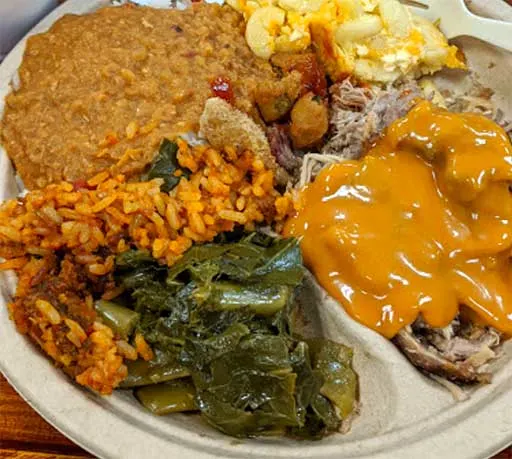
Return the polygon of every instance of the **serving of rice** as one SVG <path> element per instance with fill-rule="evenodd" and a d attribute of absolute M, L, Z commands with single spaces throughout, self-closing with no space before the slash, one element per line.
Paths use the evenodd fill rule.
<path fill-rule="evenodd" d="M 136 336 L 133 344 L 123 341 L 97 319 L 93 303 L 93 293 L 109 299 L 121 293 L 113 281 L 114 256 L 131 248 L 145 249 L 163 264 L 173 265 L 193 243 L 210 241 L 219 233 L 233 230 L 236 224 L 253 231 L 256 223 L 268 223 L 285 215 L 287 200 L 275 190 L 273 173 L 250 151 L 237 152 L 234 148 L 225 147 L 221 152 L 205 145 L 190 147 L 184 140 L 178 140 L 178 163 L 192 172 L 187 179 L 184 175 L 170 194 L 160 191 L 162 178 L 144 182 L 127 182 L 124 176 L 104 171 L 87 181 L 63 182 L 30 192 L 25 197 L 4 202 L 0 208 L 0 255 L 4 260 L 0 265 L 0 270 L 14 270 L 20 276 L 15 298 L 8 307 L 20 333 L 29 334 L 54 361 L 79 383 L 104 394 L 110 393 L 127 375 L 124 359 L 151 358 L 151 351 L 141 336 Z"/>

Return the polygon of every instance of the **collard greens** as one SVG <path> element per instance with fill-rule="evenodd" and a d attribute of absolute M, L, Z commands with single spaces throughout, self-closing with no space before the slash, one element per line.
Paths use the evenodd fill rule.
<path fill-rule="evenodd" d="M 143 181 L 148 181 L 157 178 L 165 180 L 161 187 L 161 191 L 168 192 L 176 186 L 179 182 L 180 178 L 175 175 L 176 170 L 181 170 L 183 176 L 189 177 L 188 176 L 190 172 L 186 169 L 181 168 L 177 160 L 178 147 L 176 143 L 167 139 L 163 139 L 158 153 L 153 160 L 148 171 L 142 178 Z"/>
<path fill-rule="evenodd" d="M 301 438 L 316 439 L 339 429 L 342 421 L 352 412 L 357 395 L 357 378 L 351 367 L 351 350 L 342 345 L 324 339 L 304 340 L 294 334 L 290 318 L 294 307 L 294 296 L 302 281 L 304 269 L 297 239 L 274 239 L 254 232 L 238 240 L 194 246 L 171 268 L 162 267 L 143 251 L 130 251 L 118 256 L 116 267 L 117 279 L 127 288 L 129 305 L 140 316 L 137 328 L 156 351 L 154 362 L 132 362 L 123 387 L 136 387 L 136 396 L 146 408 L 157 414 L 194 409 L 199 410 L 204 420 L 218 430 L 236 437 L 286 434 Z"/>

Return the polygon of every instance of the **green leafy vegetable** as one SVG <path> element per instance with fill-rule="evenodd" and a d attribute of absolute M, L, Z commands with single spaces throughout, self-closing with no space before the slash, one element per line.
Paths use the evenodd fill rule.
<path fill-rule="evenodd" d="M 175 176 L 174 173 L 178 170 L 182 170 L 182 176 L 188 177 L 190 173 L 187 169 L 181 168 L 177 159 L 178 147 L 176 143 L 168 140 L 169 139 L 164 139 L 161 144 L 157 155 L 153 160 L 149 170 L 142 178 L 145 182 L 157 178 L 165 180 L 161 187 L 161 191 L 168 192 L 174 188 L 180 182 L 180 177 Z"/>
<path fill-rule="evenodd" d="M 256 232 L 235 243 L 219 244 L 208 244 L 192 247 L 169 271 L 167 280 L 171 282 L 184 272 L 193 272 L 198 273 L 199 269 L 207 272 L 210 280 L 217 276 L 225 276 L 235 281 L 247 283 L 257 283 L 262 282 L 283 285 L 297 286 L 302 280 L 304 272 L 300 250 L 297 239 L 271 239 L 259 237 Z M 203 274 L 202 281 L 208 280 Z"/>
<path fill-rule="evenodd" d="M 297 414 L 299 421 L 299 425 L 305 425 L 309 405 L 314 395 L 319 393 L 323 381 L 320 375 L 314 373 L 312 369 L 308 346 L 305 342 L 299 342 L 290 356 L 290 360 L 293 370 L 297 375 L 297 388 L 296 392 L 297 408 Z"/>
<path fill-rule="evenodd" d="M 116 272 L 118 280 L 126 289 L 135 289 L 144 287 L 158 279 L 159 274 L 166 273 L 168 268 L 160 266 L 156 260 L 152 258 L 148 251 L 142 250 L 129 250 L 124 252 L 116 257 Z"/>
<path fill-rule="evenodd" d="M 145 266 L 151 266 L 156 264 L 155 260 L 151 256 L 149 252 L 145 250 L 129 250 L 119 254 L 116 258 L 116 268 L 119 269 L 127 268 L 130 269 L 137 269 L 141 268 Z"/>
<path fill-rule="evenodd" d="M 347 417 L 353 410 L 354 401 L 357 397 L 358 384 L 356 375 L 351 366 L 352 358 L 353 353 L 351 349 L 330 340 L 321 339 L 317 339 L 308 341 L 313 354 L 312 358 L 315 363 L 315 367 L 322 375 L 324 382 L 320 390 L 321 394 L 330 400 L 339 410 L 343 418 Z"/>
<path fill-rule="evenodd" d="M 235 323 L 222 333 L 210 337 L 206 339 L 188 338 L 180 357 L 181 362 L 190 368 L 194 371 L 199 372 L 203 370 L 215 360 L 225 354 L 233 351 L 237 346 L 243 337 L 250 334 L 249 328 L 243 324 L 239 323 Z"/>
<path fill-rule="evenodd" d="M 302 341 L 298 343 L 291 357 L 294 371 L 297 373 L 297 392 L 298 412 L 301 419 L 300 427 L 293 429 L 293 435 L 304 438 L 321 438 L 326 432 L 339 430 L 342 418 L 337 415 L 335 407 L 329 400 L 322 395 L 321 391 L 325 381 L 324 375 L 318 369 L 311 358 L 311 353 L 308 344 Z M 336 365 L 337 361 L 333 360 L 331 364 Z"/>
<path fill-rule="evenodd" d="M 296 290 L 301 284 L 304 271 L 300 250 L 296 239 L 276 239 L 255 233 L 236 239 L 232 234 L 222 238 L 223 242 L 194 246 L 171 268 L 162 267 L 146 253 L 128 252 L 118 256 L 115 275 L 127 290 L 133 310 L 141 316 L 136 327 L 155 351 L 155 359 L 150 362 L 137 361 L 128 363 L 129 374 L 122 387 L 137 387 L 136 396 L 147 409 L 158 414 L 196 408 L 210 425 L 227 434 L 237 437 L 287 434 L 302 438 L 316 439 L 339 429 L 342 419 L 352 411 L 357 393 L 357 379 L 351 367 L 351 353 L 348 348 L 327 340 L 302 340 L 290 333 Z M 194 389 L 194 405 L 186 404 L 191 391 L 176 385 L 184 378 L 185 386 Z"/>

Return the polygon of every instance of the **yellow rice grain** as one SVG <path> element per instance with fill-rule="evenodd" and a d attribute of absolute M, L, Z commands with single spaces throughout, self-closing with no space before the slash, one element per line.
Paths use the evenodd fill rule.
<path fill-rule="evenodd" d="M 142 334 L 138 333 L 136 333 L 134 341 L 135 341 L 135 348 L 137 352 L 143 359 L 147 361 L 151 360 L 154 356 L 153 352 L 150 347 L 145 340 Z"/>
<path fill-rule="evenodd" d="M 55 307 L 50 303 L 41 299 L 37 299 L 35 305 L 36 307 L 45 318 L 47 318 L 52 325 L 58 325 L 61 321 L 61 317 L 59 313 Z"/>
<path fill-rule="evenodd" d="M 15 242 L 21 242 L 21 238 L 19 233 L 15 228 L 3 226 L 0 226 L 0 236 L 3 236 Z"/>
<path fill-rule="evenodd" d="M 117 199 L 117 195 L 112 196 L 106 197 L 92 207 L 91 212 L 93 213 L 97 213 L 103 210 L 108 207 Z"/>
<path fill-rule="evenodd" d="M 176 203 L 171 200 L 169 200 L 169 201 L 166 208 L 165 216 L 167 221 L 171 228 L 175 230 L 179 230 L 181 226 L 182 225 L 181 220 L 178 214 Z"/>
<path fill-rule="evenodd" d="M 97 321 L 93 323 L 93 330 L 95 331 L 99 331 L 103 332 L 108 336 L 112 338 L 113 337 L 113 333 L 111 329 L 107 326 Z"/>
<path fill-rule="evenodd" d="M 68 182 L 61 182 L 61 184 L 62 190 L 66 192 L 67 193 L 72 192 L 74 188 L 72 184 Z"/>
<path fill-rule="evenodd" d="M 169 244 L 168 240 L 160 238 L 158 238 L 154 240 L 152 248 L 152 253 L 154 258 L 161 258 L 164 256 Z"/>
<path fill-rule="evenodd" d="M 206 230 L 205 224 L 200 214 L 196 212 L 191 212 L 189 216 L 189 220 L 190 228 L 196 233 L 200 235 L 204 234 Z"/>
<path fill-rule="evenodd" d="M 79 228 L 80 230 L 78 238 L 78 240 L 80 244 L 84 244 L 88 242 L 91 236 L 91 229 L 88 225 L 84 224 L 80 224 Z"/>
<path fill-rule="evenodd" d="M 264 164 L 262 160 L 260 159 L 255 159 L 252 164 L 252 167 L 255 172 L 259 172 L 263 170 L 264 170 Z"/>
<path fill-rule="evenodd" d="M 184 236 L 192 241 L 197 242 L 201 242 L 202 240 L 202 238 L 200 234 L 195 232 L 188 226 L 184 228 L 183 232 Z"/>
<path fill-rule="evenodd" d="M 102 171 L 87 181 L 88 186 L 96 186 L 105 181 L 111 175 L 106 171 Z"/>
<path fill-rule="evenodd" d="M 201 198 L 201 193 L 198 191 L 180 191 L 178 194 L 178 198 L 183 201 L 185 202 L 192 201 L 199 201 Z"/>
<path fill-rule="evenodd" d="M 159 193 L 154 195 L 153 196 L 153 201 L 157 210 L 160 215 L 165 215 L 166 205 L 165 207 L 165 202 L 161 194 Z"/>
<path fill-rule="evenodd" d="M 206 214 L 204 216 L 203 214 L 203 219 L 206 225 L 210 226 L 215 224 L 215 219 L 212 215 Z"/>
<path fill-rule="evenodd" d="M 221 165 L 221 158 L 218 152 L 212 148 L 208 148 L 206 152 L 207 162 L 211 163 L 213 166 L 218 167 Z"/>
<path fill-rule="evenodd" d="M 243 213 L 230 210 L 222 210 L 220 211 L 219 212 L 219 216 L 224 219 L 227 220 L 236 222 L 240 224 L 242 224 L 246 223 L 247 219 L 245 215 Z"/>
<path fill-rule="evenodd" d="M 235 205 L 237 210 L 240 211 L 244 210 L 246 201 L 246 199 L 244 196 L 240 196 L 236 201 L 236 203 Z"/>
<path fill-rule="evenodd" d="M 136 135 L 138 131 L 139 128 L 137 122 L 135 121 L 131 121 L 127 126 L 125 131 L 127 139 L 133 139 Z"/>
<path fill-rule="evenodd" d="M 121 355 L 126 359 L 131 360 L 137 360 L 138 356 L 137 350 L 131 345 L 127 342 L 123 340 L 119 340 L 115 342 L 119 353 Z"/>
<path fill-rule="evenodd" d="M 205 205 L 202 202 L 196 201 L 188 203 L 187 203 L 186 207 L 189 212 L 196 212 L 201 213 L 205 209 Z"/>
<path fill-rule="evenodd" d="M 62 218 L 53 206 L 47 205 L 40 209 L 40 213 L 45 217 L 51 222 L 57 225 L 61 224 L 62 222 Z M 12 226 L 16 226 L 12 223 L 11 224 Z"/>
<path fill-rule="evenodd" d="M 102 264 L 93 264 L 89 266 L 89 272 L 94 275 L 99 275 L 97 276 L 105 275 L 107 272 L 104 265 Z"/>
<path fill-rule="evenodd" d="M 152 120 L 145 125 L 140 128 L 139 132 L 142 134 L 148 134 L 152 131 L 157 127 L 159 126 L 160 122 L 159 120 L 155 119 L 153 120 Z"/>
<path fill-rule="evenodd" d="M 112 271 L 114 267 L 114 257 L 112 256 L 108 256 L 104 262 L 105 263 L 95 263 L 91 264 L 88 268 L 90 273 L 94 275 L 102 276 Z"/>
<path fill-rule="evenodd" d="M 254 185 L 252 191 L 254 195 L 254 196 L 259 197 L 263 197 L 265 193 L 264 189 L 260 186 L 258 185 Z"/>
<path fill-rule="evenodd" d="M 75 321 L 66 317 L 63 322 L 69 327 L 69 331 L 65 336 L 78 348 L 80 348 L 85 340 L 87 339 L 87 335 L 81 326 Z"/>

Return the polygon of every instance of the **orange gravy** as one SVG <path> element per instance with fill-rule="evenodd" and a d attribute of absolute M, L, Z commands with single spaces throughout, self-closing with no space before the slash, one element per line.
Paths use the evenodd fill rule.
<path fill-rule="evenodd" d="M 465 305 L 477 319 L 512 336 L 512 271 L 509 259 L 512 245 L 512 196 L 509 187 L 512 180 L 512 146 L 505 132 L 493 122 L 479 115 L 449 113 L 423 100 L 403 118 L 393 123 L 384 135 L 362 160 L 345 162 L 328 167 L 302 192 L 297 214 L 286 223 L 285 235 L 300 237 L 305 262 L 325 289 L 342 304 L 353 318 L 387 337 L 392 337 L 403 327 L 413 322 L 420 313 L 431 327 L 444 327 L 454 319 L 461 305 Z"/>

